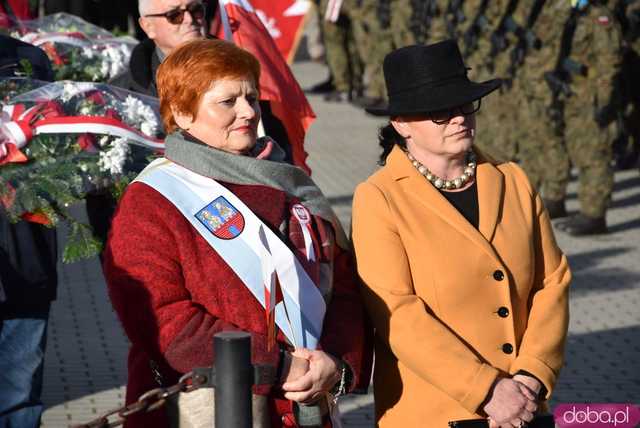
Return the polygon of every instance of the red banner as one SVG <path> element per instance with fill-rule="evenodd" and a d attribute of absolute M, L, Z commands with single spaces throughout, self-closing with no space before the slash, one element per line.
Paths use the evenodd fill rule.
<path fill-rule="evenodd" d="M 311 3 L 310 0 L 253 0 L 251 1 L 256 13 L 277 45 L 278 49 L 290 65 L 292 63 L 304 28 L 305 17 Z"/>

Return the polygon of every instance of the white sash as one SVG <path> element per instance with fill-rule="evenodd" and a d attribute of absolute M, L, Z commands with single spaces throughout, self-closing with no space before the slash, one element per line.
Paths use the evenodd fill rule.
<path fill-rule="evenodd" d="M 148 165 L 135 180 L 151 186 L 172 202 L 198 232 L 232 269 L 244 284 L 264 307 L 265 301 L 265 279 L 271 277 L 274 269 L 280 281 L 284 301 L 275 306 L 275 322 L 293 346 L 315 349 L 320 338 L 326 306 L 323 296 L 289 248 L 236 196 L 213 179 L 195 173 L 164 158 L 160 158 Z"/>

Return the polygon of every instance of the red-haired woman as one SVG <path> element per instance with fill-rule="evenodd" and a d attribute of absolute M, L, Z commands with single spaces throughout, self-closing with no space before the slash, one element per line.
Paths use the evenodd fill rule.
<path fill-rule="evenodd" d="M 127 190 L 116 213 L 106 251 L 104 268 L 113 304 L 131 341 L 127 403 L 136 400 L 142 392 L 158 386 L 154 376 L 168 386 L 191 369 L 213 364 L 212 340 L 215 333 L 225 330 L 244 330 L 251 333 L 253 364 L 274 364 L 282 375 L 278 386 L 254 388 L 254 426 L 299 426 L 293 415 L 294 402 L 315 405 L 317 411 L 329 391 L 340 394 L 368 386 L 371 356 L 368 346 L 372 334 L 365 326 L 365 317 L 352 269 L 352 259 L 342 230 L 321 191 L 301 169 L 282 162 L 282 152 L 273 141 L 257 140 L 259 63 L 251 54 L 227 42 L 216 40 L 192 41 L 173 52 L 161 65 L 157 78 L 163 120 L 167 133 L 165 157 L 150 164 Z M 167 421 L 163 412 L 131 418 L 128 426 L 160 427 Z M 265 321 L 265 307 L 275 307 L 275 335 Z M 280 294 L 282 302 L 265 301 L 264 287 L 270 288 L 271 295 Z M 329 416 L 325 414 L 322 424 L 330 426 Z M 295 406 L 303 414 L 308 406 Z"/>

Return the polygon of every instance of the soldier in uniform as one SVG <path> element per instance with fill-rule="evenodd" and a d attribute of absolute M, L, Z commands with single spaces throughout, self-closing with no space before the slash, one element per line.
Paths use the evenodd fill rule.
<path fill-rule="evenodd" d="M 566 190 L 569 181 L 571 163 L 579 169 L 579 191 L 580 213 L 558 224 L 558 228 L 576 236 L 607 232 L 605 216 L 613 188 L 612 153 L 611 143 L 614 132 L 612 125 L 605 122 L 601 115 L 617 100 L 611 99 L 613 79 L 619 70 L 621 33 L 610 9 L 598 1 L 591 4 L 581 1 L 582 6 L 578 14 L 576 30 L 571 42 L 571 60 L 589 67 L 586 76 L 571 74 L 570 88 L 573 93 L 569 96 L 562 96 L 563 111 L 548 110 L 552 100 L 552 91 L 547 87 L 540 85 L 530 85 L 526 107 L 531 118 L 538 118 L 528 123 L 532 135 L 537 135 L 541 154 L 540 161 L 544 165 L 545 173 L 542 179 L 543 195 L 551 218 L 566 216 L 565 204 Z M 545 71 L 552 71 L 558 62 L 563 30 L 571 11 L 571 5 L 564 0 L 550 0 L 544 7 L 537 24 L 543 45 L 541 50 L 527 58 L 523 71 L 523 81 L 544 82 Z M 554 126 L 548 114 L 563 114 L 564 126 Z"/>
<path fill-rule="evenodd" d="M 482 106 L 478 114 L 483 127 L 476 140 L 476 144 L 488 154 L 497 159 L 505 161 L 516 159 L 516 146 L 518 139 L 517 133 L 519 126 L 519 111 L 516 100 L 519 98 L 514 95 L 513 85 L 508 82 L 491 97 L 482 100 Z M 465 14 L 469 16 L 467 27 L 463 32 L 468 34 L 465 41 L 465 47 L 468 54 L 466 63 L 470 68 L 470 79 L 484 81 L 491 75 L 506 79 L 510 61 L 507 49 L 494 51 L 491 39 L 498 29 L 500 22 L 506 13 L 508 0 L 494 0 L 488 2 L 483 18 L 484 27 L 478 28 L 473 42 L 478 43 L 475 49 L 468 43 L 472 41 L 469 37 L 473 22 L 478 13 L 481 1 L 474 0 L 471 5 L 464 5 L 471 10 Z M 509 32 L 504 32 L 504 42 L 512 46 L 516 40 L 514 35 Z M 525 1 L 519 3 L 519 9 L 526 8 Z"/>
<path fill-rule="evenodd" d="M 328 0 L 320 0 L 319 12 L 321 16 L 326 59 L 333 78 L 334 91 L 325 94 L 325 100 L 340 102 L 350 101 L 356 93 L 356 95 L 362 91 L 363 73 L 363 65 L 358 45 L 365 37 L 358 31 L 362 28 L 358 26 L 359 14 L 357 0 L 344 0 L 336 22 L 324 19 L 325 11 L 327 10 Z"/>
<path fill-rule="evenodd" d="M 368 43 L 363 43 L 367 53 L 363 56 L 365 63 L 365 80 L 367 84 L 362 98 L 355 100 L 354 104 L 364 108 L 375 108 L 386 105 L 386 92 L 384 78 L 382 70 L 383 59 L 388 53 L 397 48 L 415 44 L 417 40 L 411 28 L 413 9 L 412 0 L 362 0 L 360 8 L 362 23 L 368 36 Z"/>

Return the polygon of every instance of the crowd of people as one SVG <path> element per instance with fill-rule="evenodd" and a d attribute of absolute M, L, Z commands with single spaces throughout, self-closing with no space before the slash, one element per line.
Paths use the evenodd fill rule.
<path fill-rule="evenodd" d="M 459 41 L 469 76 L 481 80 L 496 76 L 506 82 L 495 97 L 485 100 L 478 114 L 483 120 L 483 129 L 475 142 L 489 154 L 499 159 L 519 161 L 536 187 L 541 189 L 546 206 L 552 218 L 563 218 L 556 226 L 572 235 L 579 236 L 607 233 L 606 214 L 613 188 L 613 163 L 623 167 L 635 166 L 640 144 L 640 131 L 637 126 L 640 91 L 634 76 L 640 69 L 638 57 L 640 50 L 640 2 L 621 0 L 562 1 L 558 0 L 517 1 L 497 0 L 345 0 L 336 19 L 321 19 L 320 24 L 324 39 L 326 61 L 331 73 L 331 80 L 312 87 L 311 92 L 324 92 L 327 101 L 350 102 L 365 109 L 385 104 L 385 84 L 381 66 L 383 57 L 393 49 L 417 43 L 432 43 L 449 38 Z M 565 204 L 571 166 L 578 168 L 580 212 L 568 219 Z M 329 0 L 319 2 L 318 17 L 323 18 Z"/>
<path fill-rule="evenodd" d="M 626 67 L 633 67 L 637 10 L 631 1 L 622 9 L 603 1 L 451 1 L 371 0 L 318 1 L 318 10 L 331 80 L 311 89 L 332 102 L 351 102 L 389 120 L 379 131 L 381 169 L 357 187 L 354 197 L 351 241 L 342 229 L 327 199 L 292 156 L 290 135 L 268 100 L 260 98 L 260 77 L 265 67 L 247 50 L 212 36 L 210 19 L 219 4 L 194 0 L 139 0 L 139 27 L 146 37 L 134 50 L 126 72 L 109 83 L 158 98 L 166 137 L 164 156 L 147 165 L 119 202 L 109 195 L 87 196 L 87 208 L 94 228 L 107 243 L 101 258 L 111 301 L 131 343 L 126 403 L 134 402 L 144 391 L 172 384 L 191 369 L 212 364 L 214 333 L 228 329 L 251 332 L 253 363 L 274 365 L 278 374 L 275 384 L 257 386 L 253 392 L 254 427 L 336 426 L 335 397 L 368 389 L 375 351 L 374 392 L 378 426 L 435 426 L 480 419 L 490 427 L 554 426 L 543 416 L 563 363 L 568 321 L 569 265 L 554 238 L 551 219 L 566 217 L 565 200 L 571 164 L 579 169 L 581 212 L 556 224 L 576 237 L 607 232 L 606 212 L 613 188 L 614 141 L 629 155 L 635 142 L 632 124 L 636 100 Z M 24 221 L 12 225 L 2 215 L 2 260 L 0 291 L 0 427 L 38 427 L 41 414 L 42 369 L 48 312 L 55 295 L 56 232 Z M 129 417 L 126 427 L 196 425 L 211 415 L 194 412 L 186 397 L 165 408 Z M 34 47 L 2 35 L 9 66 L 0 68 L 4 77 L 21 70 L 21 59 L 28 58 L 43 81 L 52 78 L 45 54 Z M 33 12 L 0 2 L 14 16 Z M 61 8 L 73 12 L 73 1 Z"/>

